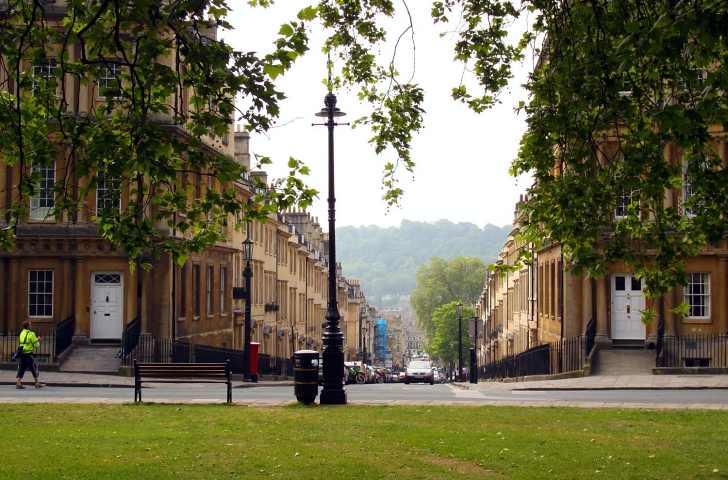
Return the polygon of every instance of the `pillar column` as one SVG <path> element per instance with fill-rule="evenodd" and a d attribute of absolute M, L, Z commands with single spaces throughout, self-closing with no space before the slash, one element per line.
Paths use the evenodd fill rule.
<path fill-rule="evenodd" d="M 676 291 L 681 287 L 677 287 L 670 290 L 665 296 L 665 324 L 664 335 L 674 335 L 676 332 L 678 317 L 675 313 L 672 312 L 672 308 L 678 305 Z"/>
<path fill-rule="evenodd" d="M 93 83 L 84 84 L 78 80 L 77 84 L 78 92 L 78 108 L 77 115 L 83 115 L 87 114 L 90 110 L 89 106 L 90 104 L 91 97 L 95 91 L 95 88 L 92 88 Z M 77 53 L 77 57 L 80 57 L 80 52 L 81 46 L 80 44 L 76 46 Z"/>
<path fill-rule="evenodd" d="M 150 291 L 153 287 L 151 280 L 150 282 L 151 273 L 147 272 L 140 268 L 137 268 L 134 276 L 132 276 L 134 280 L 132 287 L 132 296 L 135 300 L 136 311 L 141 319 L 141 331 L 149 333 L 161 333 L 159 332 L 151 332 L 149 324 L 151 316 L 149 307 L 150 303 L 150 299 L 154 293 Z M 171 322 L 167 325 L 157 323 L 156 328 L 160 330 L 164 329 L 168 337 L 171 337 Z M 162 300 L 159 295 L 156 295 L 157 301 Z M 170 317 L 168 312 L 167 317 Z M 168 325 L 169 329 L 166 328 Z"/>
<path fill-rule="evenodd" d="M 61 261 L 62 267 L 61 276 L 63 284 L 63 289 L 59 288 L 61 296 L 61 317 L 64 319 L 73 313 L 72 306 L 72 287 L 73 283 L 72 278 L 72 273 L 71 258 L 62 258 Z"/>
<path fill-rule="evenodd" d="M 718 329 L 717 333 L 724 334 L 728 331 L 728 300 L 725 293 L 726 287 L 728 284 L 728 257 L 724 256 L 720 256 L 718 259 L 718 272 L 719 280 L 712 283 L 720 290 L 713 293 L 714 298 L 717 298 L 717 303 L 715 312 L 710 314 L 713 318 L 717 317 L 716 321 Z"/>
<path fill-rule="evenodd" d="M 2 334 L 6 336 L 9 331 L 10 326 L 9 323 L 9 314 L 8 316 L 7 308 L 5 292 L 0 292 L 0 316 L 2 319 Z M 4 258 L 0 258 L 0 285 L 7 285 L 7 279 L 6 270 L 7 266 L 6 262 Z"/>
<path fill-rule="evenodd" d="M 647 298 L 645 298 L 647 308 L 651 308 L 654 312 L 655 316 L 652 322 L 646 326 L 646 337 L 645 344 L 651 348 L 655 346 L 657 342 L 657 333 L 660 317 L 664 317 L 664 310 L 667 307 L 662 305 L 664 303 L 658 298 L 652 299 L 650 304 L 647 304 Z"/>
<path fill-rule="evenodd" d="M 74 302 L 74 313 L 76 321 L 76 331 L 72 342 L 77 345 L 88 344 L 90 336 L 90 320 L 89 311 L 90 303 L 87 298 L 90 293 L 88 283 L 88 276 L 86 258 L 78 258 L 75 263 Z"/>
<path fill-rule="evenodd" d="M 589 277 L 587 273 L 583 273 L 582 300 L 582 312 L 584 323 L 584 327 L 585 329 L 588 322 L 594 316 L 593 293 L 593 279 Z"/>
<path fill-rule="evenodd" d="M 595 341 L 598 345 L 611 345 L 610 337 L 609 337 L 607 325 L 608 311 L 607 303 L 608 295 L 608 274 L 606 274 L 596 280 L 597 308 L 597 331 Z"/>
<path fill-rule="evenodd" d="M 10 322 L 9 329 L 15 329 L 20 330 L 22 323 L 25 319 L 27 315 L 19 313 L 19 294 L 20 296 L 19 286 L 22 282 L 20 275 L 20 259 L 15 257 L 10 259 L 9 264 L 9 273 L 8 278 L 13 281 L 6 283 L 8 292 L 7 299 L 8 303 L 7 310 L 7 314 Z M 27 279 L 25 279 L 25 284 L 27 284 Z"/>
<path fill-rule="evenodd" d="M 5 197 L 7 197 L 7 193 L 9 190 L 7 184 L 7 172 L 9 168 L 4 164 L 0 166 L 0 192 L 2 192 L 2 195 L 0 195 L 0 220 L 4 220 L 5 210 L 7 206 Z"/>
<path fill-rule="evenodd" d="M 89 197 L 80 197 L 80 191 L 88 186 L 89 180 L 87 177 L 77 178 L 78 187 L 79 203 L 78 209 L 76 213 L 76 223 L 87 223 L 89 220 L 89 212 L 88 210 L 89 206 L 87 201 Z M 96 205 L 93 205 L 94 210 Z"/>

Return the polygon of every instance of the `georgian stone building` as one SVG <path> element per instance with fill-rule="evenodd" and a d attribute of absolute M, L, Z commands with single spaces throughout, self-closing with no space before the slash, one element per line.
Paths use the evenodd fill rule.
<path fill-rule="evenodd" d="M 477 306 L 478 314 L 485 324 L 484 340 L 478 350 L 479 364 L 486 364 L 505 356 L 522 352 L 537 345 L 584 335 L 589 319 L 596 319 L 596 344 L 603 346 L 639 345 L 649 348 L 655 347 L 658 335 L 658 320 L 644 325 L 641 312 L 647 305 L 641 280 L 634 277 L 628 265 L 611 264 L 606 275 L 597 279 L 589 278 L 585 273 L 577 276 L 564 269 L 560 245 L 556 243 L 537 248 L 515 241 L 519 218 L 516 214 L 513 231 L 495 264 L 511 264 L 518 248 L 531 248 L 534 255 L 534 264 L 503 276 L 490 271 Z M 725 238 L 716 244 L 705 246 L 697 257 L 685 259 L 689 285 L 674 288 L 664 298 L 654 299 L 650 306 L 664 321 L 664 334 L 669 335 L 724 334 L 728 331 L 728 301 L 725 293 L 728 288 L 728 242 Z M 725 366 L 725 359 L 708 357 L 702 358 L 697 350 L 672 351 L 678 365 Z M 679 206 L 687 190 L 682 186 L 665 192 L 665 203 Z M 724 167 L 728 165 L 728 144 L 723 140 L 715 139 L 715 148 L 723 160 Z M 684 302 L 689 306 L 690 316 L 682 317 L 669 309 Z M 675 154 L 667 147 L 666 155 Z"/>
<path fill-rule="evenodd" d="M 287 359 L 297 349 L 320 349 L 328 297 L 328 236 L 307 212 L 281 212 L 263 221 L 254 221 L 245 229 L 224 228 L 224 239 L 198 253 L 192 253 L 182 266 L 177 264 L 166 254 L 157 259 L 150 256 L 143 258 L 153 267 L 147 272 L 141 268 L 131 269 L 127 257 L 102 237 L 94 217 L 100 208 L 108 207 L 106 192 L 113 187 L 121 191 L 119 201 L 111 206 L 123 210 L 130 198 L 125 186 L 99 181 L 97 189 L 86 192 L 87 180 L 74 177 L 70 159 L 61 150 L 55 162 L 38 169 L 42 179 L 37 196 L 30 199 L 29 218 L 14 226 L 7 212 L 16 195 L 22 167 L 17 164 L 10 166 L 0 160 L 0 228 L 14 228 L 15 242 L 11 251 L 0 251 L 0 316 L 3 332 L 17 332 L 25 319 L 31 319 L 37 331 L 49 331 L 65 318 L 75 317 L 75 344 L 119 340 L 129 322 L 139 317 L 142 332 L 158 338 L 177 339 L 206 345 L 242 349 L 244 336 L 244 300 L 232 300 L 232 287 L 244 286 L 241 244 L 248 236 L 254 243 L 252 266 L 252 341 L 260 343 L 260 353 Z M 249 134 L 233 128 L 220 137 L 209 135 L 200 138 L 204 149 L 235 160 L 246 167 L 249 173 L 231 184 L 223 184 L 210 172 L 198 171 L 181 174 L 200 199 L 208 189 L 234 188 L 243 201 L 253 196 L 249 174 L 265 178 L 265 172 L 250 171 Z M 359 313 L 367 302 L 356 281 L 346 281 L 337 265 L 337 301 L 349 353 L 359 339 Z M 100 105 L 109 86 L 101 84 L 112 77 L 86 82 L 69 76 L 62 92 L 71 114 L 83 117 Z M 77 184 L 73 200 L 79 204 L 78 211 L 56 218 L 51 215 L 56 201 L 52 188 L 58 180 L 69 179 Z M 153 204 L 143 213 L 158 233 L 167 238 L 182 238 L 183 234 L 157 218 Z M 191 135 L 168 114 L 159 112 L 153 118 L 183 140 Z M 190 93 L 182 88 L 170 101 L 180 101 L 188 107 Z M 0 67 L 0 83 L 11 89 L 10 74 Z M 44 75 L 56 74 L 56 69 L 37 70 Z M 28 63 L 28 70 L 37 67 Z M 207 33 L 214 39 L 215 31 Z"/>

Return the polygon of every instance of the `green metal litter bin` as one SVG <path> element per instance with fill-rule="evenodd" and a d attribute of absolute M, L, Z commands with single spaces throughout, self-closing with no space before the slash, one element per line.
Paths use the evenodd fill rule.
<path fill-rule="evenodd" d="M 294 394 L 299 402 L 305 405 L 314 403 L 315 399 L 318 394 L 318 376 L 319 352 L 312 350 L 300 350 L 293 353 L 294 379 Z"/>

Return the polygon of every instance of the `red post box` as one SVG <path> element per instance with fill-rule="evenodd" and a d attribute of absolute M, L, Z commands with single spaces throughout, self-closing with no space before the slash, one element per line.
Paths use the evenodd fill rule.
<path fill-rule="evenodd" d="M 256 342 L 250 342 L 250 353 L 249 370 L 248 374 L 252 382 L 258 382 L 258 370 L 259 348 L 260 344 Z"/>

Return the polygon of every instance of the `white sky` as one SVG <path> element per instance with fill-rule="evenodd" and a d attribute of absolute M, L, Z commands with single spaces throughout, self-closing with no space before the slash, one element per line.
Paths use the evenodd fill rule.
<path fill-rule="evenodd" d="M 454 63 L 451 38 L 437 36 L 447 26 L 433 24 L 429 14 L 432 2 L 417 0 L 409 2 L 414 24 L 416 55 L 414 79 L 425 91 L 425 128 L 412 139 L 412 158 L 416 164 L 414 176 L 400 169 L 400 187 L 406 192 L 399 205 L 389 208 L 381 197 L 383 193 L 381 182 L 384 165 L 396 158 L 389 150 L 378 156 L 367 142 L 371 135 L 367 128 L 340 126 L 335 129 L 336 226 L 399 226 L 402 219 L 431 222 L 444 219 L 456 222 L 471 222 L 481 227 L 489 223 L 500 226 L 512 224 L 515 203 L 530 184 L 530 178 L 515 179 L 508 174 L 510 163 L 517 154 L 520 140 L 525 128 L 525 114 L 516 115 L 514 108 L 527 94 L 518 86 L 525 82 L 530 59 L 501 97 L 502 104 L 479 115 L 449 97 L 451 88 L 458 85 L 463 75 L 462 65 Z M 305 183 L 321 192 L 309 211 L 328 231 L 328 158 L 327 127 L 310 125 L 322 121 L 313 115 L 323 108 L 326 89 L 322 82 L 326 75 L 326 57 L 321 51 L 324 35 L 311 35 L 310 50 L 277 84 L 288 97 L 281 104 L 279 124 L 265 135 L 251 133 L 250 153 L 272 157 L 274 164 L 265 167 L 270 179 L 285 176 L 287 159 L 291 156 L 304 162 L 312 170 Z M 301 1 L 284 0 L 268 9 L 252 9 L 241 2 L 232 2 L 233 8 L 242 5 L 228 17 L 236 30 L 222 34 L 236 50 L 268 53 L 281 24 L 295 19 L 296 11 L 314 0 Z M 339 122 L 351 122 L 366 112 L 367 104 L 360 104 L 354 91 L 334 91 L 338 99 L 337 106 L 348 115 Z M 406 80 L 413 71 L 411 40 L 405 39 L 397 49 L 396 67 Z M 402 28 L 395 25 L 387 28 L 389 40 L 380 53 L 389 61 L 394 43 Z M 399 26 L 406 20 L 400 13 Z"/>

